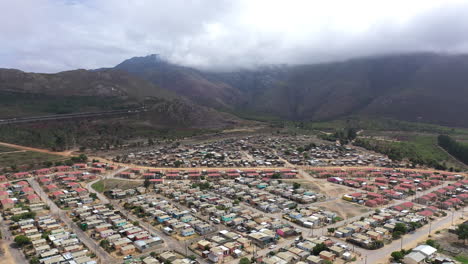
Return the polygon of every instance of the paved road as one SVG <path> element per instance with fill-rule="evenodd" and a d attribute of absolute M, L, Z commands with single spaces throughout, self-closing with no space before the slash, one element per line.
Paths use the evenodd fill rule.
<path fill-rule="evenodd" d="M 119 260 L 111 256 L 103 249 L 98 245 L 96 241 L 91 238 L 83 231 L 67 216 L 65 211 L 61 210 L 47 195 L 42 189 L 39 185 L 35 179 L 29 178 L 28 181 L 31 186 L 34 190 L 41 198 L 50 208 L 51 214 L 64 222 L 79 238 L 82 243 L 90 250 L 94 252 L 103 263 L 114 263 Z"/>

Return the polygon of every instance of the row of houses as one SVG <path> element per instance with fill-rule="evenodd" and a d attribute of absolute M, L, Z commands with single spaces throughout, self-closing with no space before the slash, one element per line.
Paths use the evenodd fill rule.
<path fill-rule="evenodd" d="M 154 249 L 154 247 L 161 245 L 163 241 L 160 237 L 153 235 L 145 229 L 132 223 L 124 216 L 122 212 L 115 211 L 101 204 L 100 205 L 88 206 L 84 206 L 76 209 L 72 212 L 81 226 L 90 236 L 99 241 L 107 240 L 113 248 L 121 255 L 128 255 L 137 252 L 145 252 Z"/>
<path fill-rule="evenodd" d="M 42 216 L 35 219 L 25 219 L 18 222 L 20 234 L 27 236 L 30 240 L 32 245 L 32 249 L 25 249 L 25 255 L 34 256 L 38 258 L 41 264 L 69 263 L 86 264 L 96 264 L 97 262 L 92 253 L 84 245 L 75 234 L 68 229 L 64 224 L 54 217 L 48 216 Z"/>

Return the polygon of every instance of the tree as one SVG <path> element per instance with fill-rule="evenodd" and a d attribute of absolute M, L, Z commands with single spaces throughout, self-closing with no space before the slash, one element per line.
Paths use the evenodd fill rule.
<path fill-rule="evenodd" d="M 335 228 L 329 228 L 327 229 L 328 233 L 334 233 L 335 232 Z"/>
<path fill-rule="evenodd" d="M 407 231 L 407 226 L 403 223 L 397 223 L 394 228 L 393 231 L 396 232 L 402 232 L 400 233 L 405 234 Z"/>
<path fill-rule="evenodd" d="M 95 193 L 91 193 L 93 192 L 89 193 L 89 197 L 93 199 L 94 200 L 98 199 L 97 198 L 97 194 Z"/>
<path fill-rule="evenodd" d="M 31 243 L 31 241 L 27 236 L 21 235 L 19 235 L 14 238 L 14 242 L 20 247 L 22 247 L 26 245 Z"/>
<path fill-rule="evenodd" d="M 404 256 L 403 252 L 399 251 L 395 251 L 391 253 L 391 258 L 392 256 L 393 260 L 398 262 L 399 261 L 403 259 L 404 257 Z"/>
<path fill-rule="evenodd" d="M 151 184 L 149 179 L 147 177 L 144 181 L 144 184 L 143 184 L 146 189 L 151 185 L 149 184 Z"/>
<path fill-rule="evenodd" d="M 31 258 L 29 263 L 32 264 L 40 264 L 40 261 L 38 257 L 35 256 Z"/>
<path fill-rule="evenodd" d="M 106 250 L 110 247 L 110 242 L 107 240 L 105 239 L 100 241 L 100 246 Z"/>
<path fill-rule="evenodd" d="M 317 255 L 316 256 L 320 254 L 320 252 L 321 252 L 328 249 L 326 245 L 323 243 L 319 243 L 321 244 L 318 244 L 314 247 L 312 251 L 313 255 Z"/>
<path fill-rule="evenodd" d="M 250 264 L 251 262 L 248 258 L 244 257 L 239 260 L 239 264 Z"/>
<path fill-rule="evenodd" d="M 437 249 L 441 248 L 440 247 L 440 246 L 435 240 L 429 239 L 427 241 L 426 239 L 426 244 Z"/>
<path fill-rule="evenodd" d="M 294 182 L 293 185 L 293 189 L 299 189 L 301 186 L 301 184 L 296 182 Z"/>
<path fill-rule="evenodd" d="M 468 239 L 468 224 L 466 223 L 462 223 L 464 224 L 460 224 L 455 231 L 455 235 L 456 233 L 458 237 L 458 239 L 463 240 L 464 244 L 466 244 L 466 240 Z"/>

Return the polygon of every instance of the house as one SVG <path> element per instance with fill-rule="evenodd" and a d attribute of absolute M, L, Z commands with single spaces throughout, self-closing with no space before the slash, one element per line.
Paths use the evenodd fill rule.
<path fill-rule="evenodd" d="M 425 259 L 426 257 L 422 254 L 418 252 L 412 252 L 410 253 L 404 257 L 403 262 L 403 263 L 408 264 L 420 264 L 425 263 Z"/>
<path fill-rule="evenodd" d="M 9 197 L 9 193 L 6 191 L 0 191 L 0 200 L 7 199 Z"/>
<path fill-rule="evenodd" d="M 128 255 L 132 254 L 136 252 L 136 247 L 133 245 L 127 245 L 121 248 L 120 249 L 120 253 L 123 255 Z"/>
<path fill-rule="evenodd" d="M 195 234 L 195 230 L 192 228 L 185 228 L 187 229 L 183 229 L 181 232 L 181 235 L 184 237 L 190 236 Z"/>
<path fill-rule="evenodd" d="M 336 256 L 331 252 L 327 251 L 323 251 L 319 253 L 320 258 L 325 259 L 323 260 L 328 260 L 333 262 L 335 260 Z"/>
<path fill-rule="evenodd" d="M 27 198 L 29 202 L 29 203 L 33 204 L 31 203 L 40 203 L 41 201 L 38 195 L 36 194 L 30 194 L 26 196 L 28 197 Z"/>
<path fill-rule="evenodd" d="M 166 252 L 161 253 L 159 256 L 163 262 L 171 262 L 177 259 L 177 256 L 173 253 L 169 251 L 164 251 Z"/>
<path fill-rule="evenodd" d="M 14 201 L 12 199 L 6 198 L 8 199 L 4 199 L 0 201 L 2 205 L 3 210 L 4 209 L 8 209 L 13 208 L 14 204 Z"/>
<path fill-rule="evenodd" d="M 23 187 L 21 191 L 24 192 L 22 193 L 26 195 L 33 194 L 34 192 L 33 188 L 29 187 L 24 187 L 24 189 Z"/>
<path fill-rule="evenodd" d="M 252 240 L 253 244 L 254 243 L 258 246 L 263 248 L 264 247 L 270 243 L 273 242 L 274 238 L 274 237 L 271 236 L 261 232 L 256 232 L 258 233 L 252 233 L 247 236 Z"/>
<path fill-rule="evenodd" d="M 411 251 L 414 252 L 418 252 L 422 254 L 426 257 L 432 257 L 437 251 L 437 249 L 428 245 L 420 245 L 418 246 Z"/>
<path fill-rule="evenodd" d="M 197 242 L 197 246 L 201 251 L 202 249 L 202 251 L 210 248 L 211 244 L 212 243 L 206 240 L 201 240 Z"/>
<path fill-rule="evenodd" d="M 313 255 L 306 257 L 306 259 L 307 263 L 312 264 L 322 264 L 324 262 L 323 259 L 317 256 Z"/>

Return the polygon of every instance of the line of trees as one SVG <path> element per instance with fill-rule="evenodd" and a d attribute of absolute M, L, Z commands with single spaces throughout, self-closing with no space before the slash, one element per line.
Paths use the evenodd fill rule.
<path fill-rule="evenodd" d="M 438 145 L 444 149 L 453 156 L 455 157 L 463 163 L 468 165 L 468 145 L 461 143 L 458 142 L 449 136 L 447 135 L 439 135 L 438 138 Z"/>

